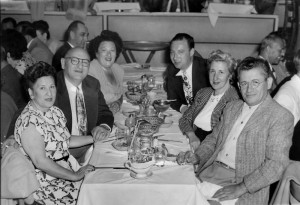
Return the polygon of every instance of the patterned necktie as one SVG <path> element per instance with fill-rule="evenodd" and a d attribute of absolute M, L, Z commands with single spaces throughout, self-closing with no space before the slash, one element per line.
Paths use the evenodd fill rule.
<path fill-rule="evenodd" d="M 78 87 L 77 86 L 76 95 L 76 107 L 77 121 L 78 125 L 79 135 L 86 135 L 87 131 L 87 119 L 85 106 L 83 96 L 82 92 L 81 94 Z"/>
<path fill-rule="evenodd" d="M 191 105 L 193 101 L 192 87 L 191 86 L 186 75 L 186 73 L 184 70 L 183 75 L 183 88 L 185 95 L 186 100 L 189 106 L 190 105 Z"/>

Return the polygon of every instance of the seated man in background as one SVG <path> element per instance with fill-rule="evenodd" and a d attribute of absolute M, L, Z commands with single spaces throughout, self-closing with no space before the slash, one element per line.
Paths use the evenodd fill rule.
<path fill-rule="evenodd" d="M 271 71 L 271 76 L 273 79 L 273 83 L 271 88 L 270 91 L 271 96 L 274 96 L 276 91 L 276 87 L 279 85 L 282 80 L 286 78 L 289 74 L 286 67 L 285 68 L 285 63 L 283 62 L 286 50 L 286 43 L 284 39 L 280 37 L 278 33 L 274 32 L 266 36 L 261 43 L 259 50 L 259 57 L 264 59 L 268 61 Z"/>
<path fill-rule="evenodd" d="M 1 22 L 3 31 L 4 30 L 11 29 L 15 29 L 15 28 L 17 24 L 16 20 L 15 19 L 11 17 L 6 17 L 8 18 L 4 18 Z"/>
<path fill-rule="evenodd" d="M 47 63 L 51 65 L 53 56 L 52 52 L 50 50 L 47 45 L 38 38 L 37 37 L 36 31 L 34 27 L 32 26 L 28 26 L 27 28 L 26 26 L 22 32 L 27 42 L 27 46 L 28 50 L 33 57 L 38 61 L 42 61 Z"/>
<path fill-rule="evenodd" d="M 270 185 L 281 178 L 283 172 L 289 163 L 288 153 L 291 145 L 291 139 L 293 132 L 293 118 L 292 114 L 272 99 L 268 91 L 272 84 L 272 79 L 267 61 L 259 58 L 247 57 L 238 66 L 238 74 L 239 86 L 243 99 L 231 102 L 225 107 L 221 121 L 206 138 L 194 153 L 190 151 L 180 153 L 177 158 L 178 163 L 191 162 L 198 165 L 197 176 L 200 180 L 200 189 L 203 194 L 209 197 L 217 198 L 221 201 L 225 201 L 229 200 L 227 204 L 247 204 L 251 205 L 256 204 L 268 204 L 269 197 L 268 197 Z"/>
<path fill-rule="evenodd" d="M 206 63 L 204 59 L 200 56 L 195 55 L 194 43 L 194 39 L 189 35 L 185 33 L 178 33 L 173 38 L 170 43 L 170 57 L 173 64 L 168 66 L 164 74 L 165 76 L 165 86 L 167 93 L 167 99 L 176 99 L 176 101 L 171 103 L 171 107 L 179 112 L 184 113 L 187 109 L 193 102 L 194 97 L 200 88 L 209 87 L 208 73 L 206 67 Z"/>
<path fill-rule="evenodd" d="M 56 53 L 57 49 L 61 47 L 63 43 L 61 41 L 51 38 L 51 36 L 49 30 L 49 25 L 46 21 L 42 20 L 37 21 L 33 22 L 33 25 L 36 31 L 37 38 L 38 38 L 47 45 L 51 52 L 54 54 Z M 53 62 L 49 63 L 52 64 L 52 63 Z"/>
<path fill-rule="evenodd" d="M 67 127 L 72 135 L 85 135 L 90 134 L 96 139 L 102 140 L 109 136 L 111 130 L 113 125 L 114 118 L 106 103 L 103 95 L 100 89 L 99 81 L 93 77 L 88 75 L 90 61 L 90 57 L 86 51 L 81 48 L 74 48 L 69 50 L 61 61 L 63 70 L 57 74 L 57 96 L 55 104 L 58 107 L 62 110 L 67 120 Z M 85 155 L 90 146 L 90 145 L 78 148 L 70 149 L 70 153 L 81 163 L 85 161 Z"/>
<path fill-rule="evenodd" d="M 57 72 L 61 70 L 62 70 L 61 60 L 70 49 L 75 47 L 79 47 L 84 48 L 86 41 L 87 43 L 88 35 L 88 30 L 84 23 L 80 21 L 73 21 L 69 26 L 66 31 L 64 35 L 64 39 L 65 43 L 58 49 L 53 57 L 52 64 L 56 69 Z"/>

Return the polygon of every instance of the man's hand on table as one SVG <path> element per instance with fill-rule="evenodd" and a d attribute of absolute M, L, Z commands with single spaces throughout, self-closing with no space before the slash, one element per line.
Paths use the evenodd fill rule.
<path fill-rule="evenodd" d="M 188 152 L 180 152 L 177 157 L 176 160 L 179 165 L 182 165 L 187 163 L 192 164 L 198 164 L 200 160 L 198 156 L 192 152 L 190 151 L 186 151 Z"/>
<path fill-rule="evenodd" d="M 108 138 L 110 134 L 110 130 L 102 125 L 98 126 L 97 126 L 91 131 L 94 141 L 95 142 L 102 141 Z"/>
<path fill-rule="evenodd" d="M 218 198 L 220 202 L 221 201 L 230 200 L 239 198 L 239 197 L 247 192 L 247 190 L 243 182 L 239 184 L 226 186 L 220 189 L 214 194 L 213 198 Z"/>

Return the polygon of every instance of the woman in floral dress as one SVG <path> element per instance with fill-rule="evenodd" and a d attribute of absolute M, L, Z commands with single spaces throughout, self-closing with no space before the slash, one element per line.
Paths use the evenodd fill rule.
<path fill-rule="evenodd" d="M 55 101 L 56 94 L 55 77 L 55 68 L 44 62 L 39 62 L 26 70 L 24 75 L 28 86 L 29 95 L 31 99 L 17 120 L 15 128 L 15 138 L 20 147 L 21 152 L 32 162 L 35 167 L 36 176 L 40 184 L 40 188 L 33 193 L 34 203 L 59 205 L 66 204 L 76 204 L 79 190 L 82 180 L 86 173 L 93 171 L 94 167 L 90 165 L 80 167 L 75 158 L 69 153 L 68 148 L 86 145 L 94 142 L 93 136 L 71 136 L 66 126 L 66 119 L 62 111 L 53 105 Z"/>

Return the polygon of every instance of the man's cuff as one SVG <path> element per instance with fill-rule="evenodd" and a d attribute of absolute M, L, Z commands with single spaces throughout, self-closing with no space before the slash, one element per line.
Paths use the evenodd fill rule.
<path fill-rule="evenodd" d="M 109 125 L 105 124 L 100 124 L 99 127 L 102 127 L 110 132 L 111 132 L 111 129 Z"/>

